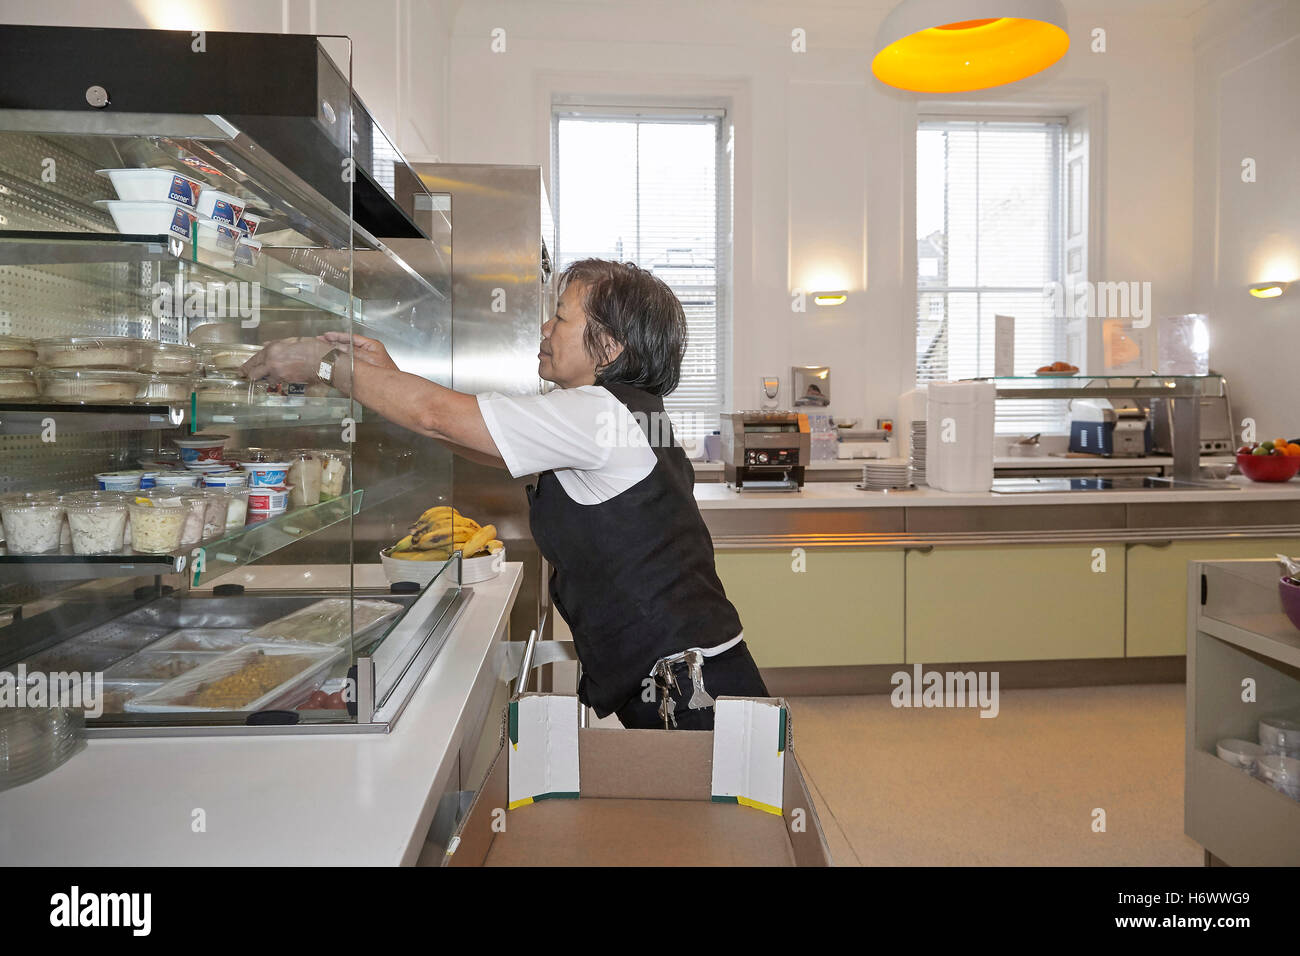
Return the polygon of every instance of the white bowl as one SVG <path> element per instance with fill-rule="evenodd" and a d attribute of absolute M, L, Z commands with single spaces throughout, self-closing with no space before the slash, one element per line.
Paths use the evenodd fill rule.
<path fill-rule="evenodd" d="M 438 561 L 414 561 L 390 557 L 391 548 L 384 548 L 379 552 L 386 576 L 390 583 L 410 581 L 424 585 L 431 581 L 445 563 Z M 499 574 L 505 560 L 505 548 L 496 553 L 462 560 L 461 584 L 479 583 L 493 578 Z"/>
<path fill-rule="evenodd" d="M 245 204 L 243 200 L 231 194 L 210 187 L 203 190 L 198 200 L 197 211 L 201 218 L 222 222 L 234 228 L 243 215 Z"/>
<path fill-rule="evenodd" d="M 1252 742 L 1239 739 L 1228 738 L 1218 741 L 1216 747 L 1217 755 L 1226 762 L 1253 775 L 1255 772 L 1258 759 L 1266 753 L 1260 745 Z"/>
<path fill-rule="evenodd" d="M 98 200 L 95 205 L 106 208 L 120 234 L 145 235 L 171 234 L 186 240 L 190 240 L 190 226 L 196 219 L 193 211 L 175 203 L 163 201 Z"/>
<path fill-rule="evenodd" d="M 1258 776 L 1272 787 L 1296 800 L 1300 800 L 1300 760 L 1277 754 L 1265 754 L 1259 758 L 1257 765 Z"/>
<path fill-rule="evenodd" d="M 96 170 L 98 175 L 109 177 L 120 200 L 135 201 L 165 201 L 182 205 L 192 210 L 197 208 L 203 185 L 198 181 L 170 170 L 151 168 L 107 169 Z"/>
<path fill-rule="evenodd" d="M 1267 752 L 1284 755 L 1295 758 L 1300 757 L 1300 722 L 1278 717 L 1260 719 L 1258 726 L 1259 742 Z"/>

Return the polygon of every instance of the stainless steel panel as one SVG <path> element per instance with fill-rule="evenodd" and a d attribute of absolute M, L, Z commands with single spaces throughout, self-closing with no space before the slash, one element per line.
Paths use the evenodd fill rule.
<path fill-rule="evenodd" d="M 1239 499 L 1199 503 L 1159 502 L 1132 504 L 1127 505 L 1127 525 L 1132 528 L 1177 527 L 1224 527 L 1266 525 L 1300 525 L 1300 501 L 1249 501 Z"/>
<path fill-rule="evenodd" d="M 818 509 L 793 508 L 767 509 L 704 509 L 701 513 L 713 538 L 731 535 L 770 535 L 774 534 L 837 535 L 856 533 L 901 533 L 907 530 L 904 508 Z"/>
<path fill-rule="evenodd" d="M 456 164 L 415 164 L 415 168 L 430 194 L 450 196 L 455 245 L 452 257 L 453 341 L 452 388 L 474 394 L 492 391 L 508 395 L 538 394 L 544 385 L 537 373 L 537 354 L 543 324 L 554 310 L 555 290 L 550 270 L 551 221 L 549 205 L 539 166 Z M 525 486 L 536 478 L 512 479 L 507 472 L 459 458 L 454 461 L 452 496 L 458 510 L 482 521 L 494 521 L 510 561 L 523 561 L 525 574 L 511 617 L 511 632 L 518 640 L 537 628 L 541 637 L 549 637 L 547 572 L 530 532 Z"/>
<path fill-rule="evenodd" d="M 984 507 L 944 507 L 907 509 L 907 531 L 912 532 L 944 533 L 956 532 L 1059 531 L 1069 529 L 1121 529 L 1125 527 L 1125 507 L 1121 504 L 1102 504 L 1067 507 L 1050 505 L 1018 505 L 1012 506 Z"/>

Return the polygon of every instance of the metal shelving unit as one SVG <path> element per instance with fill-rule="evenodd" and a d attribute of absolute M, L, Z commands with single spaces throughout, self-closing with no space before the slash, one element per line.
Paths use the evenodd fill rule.
<path fill-rule="evenodd" d="M 1260 718 L 1300 714 L 1300 632 L 1281 611 L 1278 587 L 1281 571 L 1276 560 L 1190 562 L 1188 573 L 1188 621 L 1185 796 L 1185 833 L 1217 860 L 1236 866 L 1300 866 L 1300 803 L 1217 757 L 1216 742 L 1227 737 L 1255 741 Z M 1254 700 L 1243 700 L 1244 681 L 1252 685 Z"/>

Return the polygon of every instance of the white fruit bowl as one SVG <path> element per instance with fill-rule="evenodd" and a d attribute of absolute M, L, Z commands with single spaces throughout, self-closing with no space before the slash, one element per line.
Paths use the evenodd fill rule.
<path fill-rule="evenodd" d="M 381 561 L 387 578 L 390 583 L 409 581 L 424 585 L 432 581 L 444 563 L 439 561 L 414 561 L 390 557 L 391 547 L 380 550 Z M 500 572 L 505 560 L 505 548 L 495 554 L 484 555 L 462 560 L 462 584 L 479 583 L 496 577 Z"/>

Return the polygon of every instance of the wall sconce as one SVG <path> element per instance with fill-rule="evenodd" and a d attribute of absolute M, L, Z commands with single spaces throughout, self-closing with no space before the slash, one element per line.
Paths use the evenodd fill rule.
<path fill-rule="evenodd" d="M 1249 286 L 1250 295 L 1257 298 L 1275 298 L 1281 296 L 1289 286 L 1290 282 L 1267 282 Z"/>
<path fill-rule="evenodd" d="M 825 291 L 821 292 L 814 292 L 814 304 L 821 306 L 834 306 L 842 304 L 847 300 L 847 291 Z"/>

